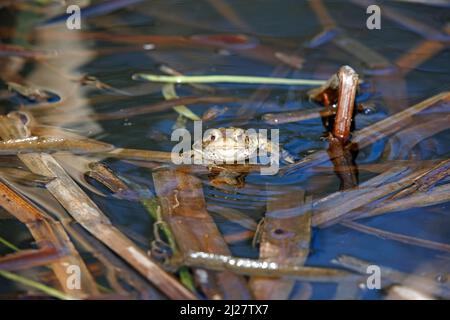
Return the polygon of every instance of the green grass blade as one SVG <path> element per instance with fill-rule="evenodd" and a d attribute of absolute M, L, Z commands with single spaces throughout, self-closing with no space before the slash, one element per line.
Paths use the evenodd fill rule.
<path fill-rule="evenodd" d="M 41 291 L 50 296 L 63 300 L 74 300 L 75 298 L 69 296 L 58 290 L 38 282 L 18 275 L 7 271 L 1 270 L 0 271 L 0 275 L 9 280 L 14 281 L 19 283 L 36 289 Z"/>
<path fill-rule="evenodd" d="M 16 246 L 0 236 L 0 243 L 9 248 L 12 250 L 17 252 L 21 250 Z"/>
<path fill-rule="evenodd" d="M 327 82 L 324 80 L 297 79 L 266 77 L 241 76 L 231 75 L 220 75 L 198 76 L 170 76 L 150 74 L 135 74 L 132 79 L 141 79 L 152 82 L 173 83 L 184 83 L 188 84 L 199 83 L 232 83 L 255 84 L 263 84 L 286 85 L 303 85 L 318 86 Z"/>
<path fill-rule="evenodd" d="M 174 106 L 173 109 L 180 114 L 185 117 L 189 119 L 194 121 L 198 121 L 202 119 L 194 113 L 187 107 L 183 105 L 178 105 L 180 106 Z M 164 97 L 166 100 L 177 99 L 179 98 L 175 91 L 174 85 L 172 84 L 165 84 L 162 89 L 162 93 Z"/>

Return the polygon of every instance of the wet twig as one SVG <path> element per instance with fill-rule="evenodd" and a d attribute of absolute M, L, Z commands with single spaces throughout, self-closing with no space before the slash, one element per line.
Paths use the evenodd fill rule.
<path fill-rule="evenodd" d="M 260 260 L 264 261 L 267 260 L 281 263 L 302 266 L 305 262 L 309 253 L 309 249 L 311 236 L 311 211 L 307 211 L 302 215 L 286 218 L 276 218 L 276 210 L 288 209 L 300 206 L 304 201 L 304 192 L 292 191 L 283 194 L 267 202 L 267 212 L 271 214 L 264 218 L 264 222 L 261 233 L 260 250 Z M 264 277 L 252 277 L 250 284 L 254 294 L 257 299 L 288 299 L 290 293 L 294 285 L 294 281 L 283 279 L 268 279 Z"/>
<path fill-rule="evenodd" d="M 404 243 L 411 245 L 418 246 L 434 250 L 444 251 L 445 252 L 450 253 L 450 244 L 441 243 L 437 242 L 405 235 L 387 231 L 376 228 L 371 227 L 358 223 L 351 221 L 344 221 L 340 223 L 345 226 L 354 230 L 379 237 L 379 238 L 392 240 Z M 450 192 L 448 189 L 447 192 Z"/>
<path fill-rule="evenodd" d="M 388 136 L 409 124 L 411 117 L 429 108 L 448 102 L 450 99 L 450 92 L 442 92 L 419 103 L 411 107 L 361 130 L 354 132 L 352 136 L 352 143 L 348 144 L 345 148 L 351 148 L 352 144 L 357 144 L 360 150 L 365 147 Z M 308 168 L 322 164 L 330 160 L 329 156 L 326 151 L 319 151 L 305 157 L 305 158 L 294 164 L 286 166 L 280 169 L 281 173 L 287 174 L 296 170 Z"/>
<path fill-rule="evenodd" d="M 340 170 L 335 170 L 336 175 L 340 178 L 340 190 L 343 190 L 355 187 L 357 184 L 357 168 L 354 161 L 354 151 L 350 148 L 345 147 L 349 144 L 353 118 L 356 92 L 358 85 L 358 76 L 352 68 L 348 66 L 342 66 L 336 77 L 339 82 L 337 98 L 337 109 L 332 132 L 329 136 L 329 146 L 327 151 L 333 164 L 336 169 L 342 167 L 349 168 L 344 173 Z"/>
<path fill-rule="evenodd" d="M 425 192 L 416 192 L 411 195 L 394 200 L 389 200 L 389 198 L 380 203 L 373 206 L 366 206 L 356 210 L 347 216 L 347 219 L 353 220 L 377 216 L 393 212 L 398 212 L 413 208 L 417 208 L 435 205 L 447 202 L 450 200 L 450 185 L 446 183 L 446 185 L 434 187 L 431 191 Z"/>
<path fill-rule="evenodd" d="M 348 66 L 345 66 L 340 69 L 338 74 L 339 82 L 338 103 L 334 126 L 333 129 L 333 136 L 339 139 L 345 143 L 349 140 L 350 136 L 351 125 L 353 120 L 356 93 L 358 85 L 358 76 L 353 69 Z"/>
<path fill-rule="evenodd" d="M 230 251 L 216 225 L 206 210 L 206 205 L 200 180 L 190 175 L 172 170 L 163 169 L 152 172 L 157 194 L 159 196 L 162 210 L 160 214 L 169 227 L 175 239 L 180 252 L 183 255 L 191 251 L 207 251 L 216 254 L 230 255 Z M 209 298 L 224 298 L 247 299 L 251 297 L 244 279 L 229 272 L 209 273 L 196 269 L 195 273 L 202 289 Z"/>
<path fill-rule="evenodd" d="M 448 284 L 441 284 L 434 280 L 424 277 L 416 275 L 408 274 L 384 266 L 380 266 L 381 276 L 382 281 L 381 285 L 384 287 L 394 283 L 401 284 L 408 284 L 413 287 L 428 294 L 434 295 L 448 299 L 450 296 L 450 289 Z M 372 265 L 374 264 L 354 257 L 343 255 L 332 261 L 337 265 L 362 274 L 367 275 L 368 266 Z"/>
<path fill-rule="evenodd" d="M 20 251 L 15 254 L 0 258 L 0 269 L 4 269 L 15 270 L 40 265 L 50 265 L 64 291 L 74 297 L 84 298 L 98 293 L 94 279 L 76 250 L 62 226 L 19 195 L 5 184 L 0 181 L 0 205 L 27 226 L 39 246 L 40 250 L 32 250 Z M 67 286 L 68 275 L 67 268 L 72 265 L 78 266 L 81 271 L 81 279 L 82 290 L 78 290 Z"/>

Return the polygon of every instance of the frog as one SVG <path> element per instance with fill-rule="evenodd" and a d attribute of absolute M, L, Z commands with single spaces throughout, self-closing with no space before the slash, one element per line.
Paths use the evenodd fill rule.
<path fill-rule="evenodd" d="M 219 174 L 212 175 L 211 183 L 216 186 L 222 184 L 233 185 L 237 187 L 242 187 L 244 183 L 245 174 L 243 171 L 237 172 L 235 165 L 244 164 L 255 157 L 258 149 L 271 154 L 275 147 L 270 140 L 254 132 L 253 134 L 241 128 L 235 127 L 221 127 L 219 128 L 209 129 L 205 134 L 203 138 L 194 142 L 192 148 L 192 155 L 196 155 L 207 165 L 210 171 L 220 169 Z M 286 150 L 279 148 L 280 159 L 289 163 L 294 163 L 294 159 Z M 270 157 L 272 162 L 275 157 Z M 225 164 L 230 166 L 219 166 Z"/>
<path fill-rule="evenodd" d="M 270 140 L 258 134 L 251 134 L 242 128 L 232 127 L 226 128 L 223 127 L 215 129 L 211 129 L 207 131 L 202 140 L 195 141 L 192 147 L 194 154 L 201 156 L 203 160 L 209 164 L 243 164 L 247 160 L 255 156 L 257 151 L 261 150 L 267 153 L 272 153 L 274 146 Z M 286 150 L 279 148 L 280 154 L 280 158 L 287 163 L 295 163 L 294 159 Z"/>

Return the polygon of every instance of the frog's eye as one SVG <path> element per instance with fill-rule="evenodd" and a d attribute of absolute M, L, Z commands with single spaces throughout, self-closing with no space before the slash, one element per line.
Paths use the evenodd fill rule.
<path fill-rule="evenodd" d="M 208 141 L 210 142 L 215 141 L 220 139 L 221 135 L 220 131 L 216 129 L 211 129 L 213 130 L 209 131 L 205 134 L 204 141 Z"/>
<path fill-rule="evenodd" d="M 245 132 L 243 131 L 245 130 L 237 129 L 233 132 L 233 137 L 236 139 L 242 138 L 243 137 Z"/>

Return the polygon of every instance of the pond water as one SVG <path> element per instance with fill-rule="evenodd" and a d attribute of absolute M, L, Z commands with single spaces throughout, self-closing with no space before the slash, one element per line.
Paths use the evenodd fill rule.
<path fill-rule="evenodd" d="M 322 1 L 340 33 L 338 38 L 333 38 L 331 30 L 317 38 L 325 29 L 316 12 L 325 12 L 306 1 L 287 0 L 283 1 L 168 0 L 164 1 L 143 1 L 109 13 L 82 17 L 81 30 L 67 30 L 64 20 L 50 25 L 48 20 L 64 12 L 66 8 L 56 4 L 38 4 L 27 0 L 14 6 L 0 5 L 0 109 L 3 114 L 16 110 L 30 111 L 39 124 L 67 129 L 76 134 L 112 144 L 116 147 L 170 152 L 177 142 L 170 139 L 177 123 L 192 132 L 193 120 L 180 121 L 178 113 L 169 107 L 157 112 L 152 111 L 152 105 L 165 100 L 161 91 L 163 84 L 134 80 L 133 75 L 139 73 L 164 74 L 160 66 L 167 66 L 185 75 L 232 75 L 315 79 L 326 80 L 344 65 L 350 65 L 363 80 L 356 99 L 370 110 L 355 116 L 355 130 L 366 128 L 426 99 L 449 89 L 450 51 L 448 47 L 450 11 L 447 5 L 435 6 L 396 1 L 381 2 L 381 30 L 370 30 L 365 26 L 368 15 L 363 1 Z M 399 210 L 375 217 L 358 220 L 360 224 L 381 230 L 444 244 L 440 250 L 358 231 L 340 223 L 322 228 L 314 227 L 305 265 L 334 268 L 333 259 L 341 255 L 348 255 L 385 267 L 431 279 L 445 279 L 450 269 L 449 201 L 436 204 Z M 262 129 L 279 129 L 280 144 L 298 160 L 327 148 L 322 119 L 318 118 L 276 125 L 267 124 L 262 118 L 263 114 L 313 109 L 321 106 L 309 100 L 307 93 L 311 86 L 297 86 L 220 83 L 197 87 L 187 84 L 175 85 L 176 94 L 181 97 L 217 96 L 235 100 L 188 104 L 190 110 L 200 116 L 211 107 L 227 111 L 203 123 L 204 128 L 231 127 Z M 290 195 L 289 201 L 296 204 L 302 196 L 312 203 L 340 189 L 340 180 L 328 159 L 320 165 L 268 176 L 253 172 L 246 175 L 244 187 L 214 186 L 205 172 L 194 174 L 201 180 L 205 200 L 211 215 L 226 240 L 233 256 L 258 259 L 260 247 L 254 245 L 252 234 L 233 219 L 225 218 L 230 211 L 236 211 L 258 224 L 265 215 L 269 201 L 280 207 L 280 196 Z M 411 122 L 408 133 L 402 126 L 390 135 L 359 149 L 355 160 L 359 185 L 398 165 L 436 164 L 450 156 L 449 137 L 448 98 L 440 110 L 424 111 Z M 133 197 L 118 197 L 92 178 L 77 181 L 116 227 L 147 252 L 155 238 L 152 218 L 141 203 Z M 337 289 L 336 283 L 312 283 L 305 290 L 305 283 L 298 282 L 288 296 L 293 299 L 304 297 L 311 299 L 385 299 L 388 290 L 368 290 L 358 286 Z M 157 192 L 151 175 L 156 164 L 103 157 L 101 161 L 120 177 L 147 189 L 146 198 L 155 197 Z M 0 236 L 21 249 L 37 248 L 27 227 L 2 211 L 0 222 Z M 15 189 L 50 214 L 65 211 L 44 188 L 13 182 Z M 53 96 L 48 103 L 32 101 L 7 87 L 12 81 L 45 90 Z M 3 297 L 22 298 L 37 292 L 0 278 L 0 293 Z M 73 176 L 83 177 L 87 168 L 80 164 L 86 159 L 99 159 L 79 156 L 70 160 Z M 383 13 L 386 8 L 417 22 L 415 31 L 400 19 Z M 383 60 L 377 62 L 359 49 L 348 44 L 350 40 L 359 42 Z M 84 75 L 92 76 L 111 87 L 106 88 L 76 81 Z M 43 54 L 43 58 L 26 58 L 24 52 L 10 53 L 2 45 L 14 45 L 34 55 Z M 441 43 L 420 32 L 425 31 L 447 35 Z M 125 111 L 148 105 L 147 112 L 127 116 Z M 1 167 L 15 166 L 13 157 L 2 156 Z M 91 114 L 120 114 L 116 119 L 97 119 Z M 41 280 L 33 268 L 20 271 L 23 275 Z M 0 256 L 13 253 L 10 247 L 0 244 Z M 96 260 L 81 248 L 80 253 L 88 261 Z M 100 273 L 98 282 L 106 286 L 107 282 Z M 438 184 L 445 185 L 449 178 L 444 178 Z"/>

